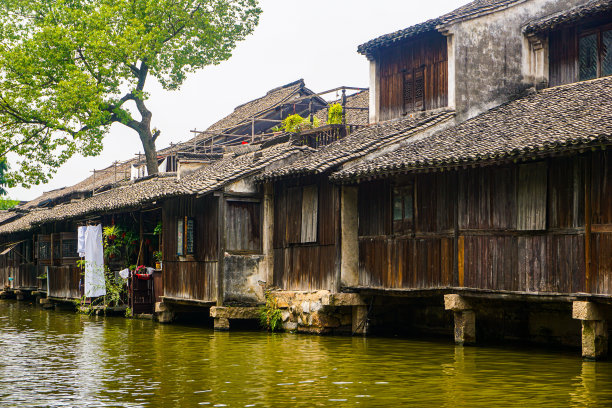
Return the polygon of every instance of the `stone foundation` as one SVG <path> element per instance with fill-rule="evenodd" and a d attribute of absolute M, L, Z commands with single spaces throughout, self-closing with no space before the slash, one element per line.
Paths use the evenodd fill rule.
<path fill-rule="evenodd" d="M 174 312 L 168 304 L 163 302 L 155 302 L 155 317 L 159 323 L 170 323 L 174 320 L 175 316 Z"/>
<path fill-rule="evenodd" d="M 287 331 L 294 331 L 300 333 L 323 334 L 353 334 L 353 308 L 360 307 L 365 307 L 366 303 L 359 295 L 350 293 L 341 293 L 333 294 L 329 291 L 313 291 L 309 292 L 287 291 L 275 291 L 270 293 L 276 299 L 278 306 L 282 310 L 283 328 Z M 367 332 L 367 323 L 365 327 Z"/>

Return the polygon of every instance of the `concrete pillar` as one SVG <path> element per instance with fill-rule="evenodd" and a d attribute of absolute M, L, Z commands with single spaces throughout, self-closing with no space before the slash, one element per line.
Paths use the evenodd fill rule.
<path fill-rule="evenodd" d="M 380 71 L 376 59 L 372 59 L 374 60 L 370 60 L 370 66 L 369 107 L 369 123 L 377 123 L 379 120 L 379 111 L 380 89 Z"/>
<path fill-rule="evenodd" d="M 445 309 L 450 310 L 454 312 L 454 339 L 456 344 L 463 345 L 474 344 L 476 341 L 475 314 L 473 308 L 465 298 L 456 294 L 449 294 L 444 296 Z"/>
<path fill-rule="evenodd" d="M 262 275 L 268 287 L 274 284 L 273 279 L 274 258 L 273 243 L 274 219 L 274 197 L 273 184 L 268 182 L 264 184 L 263 215 L 263 232 L 262 247 L 264 256 L 264 260 L 263 264 L 265 271 Z"/>
<path fill-rule="evenodd" d="M 358 261 L 359 252 L 358 239 L 358 188 L 351 186 L 342 186 L 341 191 L 341 268 L 340 287 L 347 287 L 356 286 L 359 284 Z"/>
<path fill-rule="evenodd" d="M 167 303 L 161 302 L 155 302 L 155 314 L 157 319 L 159 323 L 171 323 L 174 319 L 175 315 L 171 308 Z"/>
<path fill-rule="evenodd" d="M 368 307 L 364 305 L 357 306 L 352 306 L 352 331 L 353 335 L 357 334 L 360 335 L 364 335 L 368 334 L 369 329 L 368 314 Z"/>
<path fill-rule="evenodd" d="M 229 319 L 227 318 L 221 317 L 217 317 L 215 318 L 214 319 L 214 330 L 217 331 L 228 331 L 230 327 Z"/>
<path fill-rule="evenodd" d="M 598 360 L 607 358 L 608 346 L 608 336 L 607 323 L 600 309 L 595 303 L 586 301 L 575 301 L 573 303 L 572 318 L 582 321 L 582 358 L 589 360 Z"/>

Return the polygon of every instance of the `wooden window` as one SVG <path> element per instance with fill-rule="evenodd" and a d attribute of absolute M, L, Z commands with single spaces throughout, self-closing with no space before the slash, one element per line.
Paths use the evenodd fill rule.
<path fill-rule="evenodd" d="M 178 219 L 177 224 L 177 255 L 180 256 L 189 255 L 193 255 L 195 251 L 194 233 L 195 223 L 194 219 L 190 217 L 184 217 Z"/>
<path fill-rule="evenodd" d="M 62 258 L 76 258 L 78 257 L 77 248 L 77 239 L 62 239 L 62 246 L 61 244 L 62 249 L 61 254 Z"/>
<path fill-rule="evenodd" d="M 317 242 L 318 201 L 318 190 L 316 185 L 303 187 L 302 196 L 302 212 L 301 235 L 301 243 Z"/>
<path fill-rule="evenodd" d="M 578 43 L 579 50 L 578 55 L 579 80 L 587 80 L 605 76 L 612 75 L 612 30 L 608 25 L 607 27 L 583 32 L 580 36 Z"/>
<path fill-rule="evenodd" d="M 393 188 L 393 229 L 394 233 L 405 233 L 411 231 L 413 228 L 414 210 L 413 191 L 413 184 Z"/>
<path fill-rule="evenodd" d="M 51 258 L 51 243 L 47 236 L 46 240 L 39 237 L 37 248 L 37 255 L 38 259 L 43 260 L 50 260 Z"/>
<path fill-rule="evenodd" d="M 260 202 L 252 201 L 239 201 L 227 200 L 226 225 L 227 230 L 226 241 L 226 246 L 229 251 L 236 251 L 261 252 L 261 206 Z"/>
<path fill-rule="evenodd" d="M 547 166 L 545 162 L 538 162 L 536 163 L 524 164 L 519 166 L 518 185 L 517 214 L 517 230 L 546 230 L 547 179 Z"/>
<path fill-rule="evenodd" d="M 409 70 L 404 73 L 403 88 L 403 94 L 404 112 L 405 114 L 410 112 L 424 110 L 426 109 L 425 104 L 425 68 L 423 67 Z"/>

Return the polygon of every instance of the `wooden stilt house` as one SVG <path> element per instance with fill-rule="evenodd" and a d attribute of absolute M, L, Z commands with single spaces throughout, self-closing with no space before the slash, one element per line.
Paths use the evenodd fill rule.
<path fill-rule="evenodd" d="M 358 278 L 351 286 L 356 289 L 404 290 L 447 289 L 454 291 L 485 291 L 556 295 L 562 296 L 573 295 L 589 296 L 612 295 L 612 199 L 610 147 L 612 143 L 611 116 L 612 77 L 542 90 L 508 103 L 428 138 L 407 145 L 383 156 L 344 169 L 334 174 L 332 179 L 345 183 L 358 182 L 358 215 L 359 256 L 352 261 L 358 265 Z"/>

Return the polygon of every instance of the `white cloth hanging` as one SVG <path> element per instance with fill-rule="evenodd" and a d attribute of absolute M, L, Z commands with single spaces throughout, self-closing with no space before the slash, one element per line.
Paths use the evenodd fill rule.
<path fill-rule="evenodd" d="M 84 291 L 86 297 L 98 297 L 106 294 L 103 253 L 102 232 L 102 225 L 88 226 L 85 235 L 85 270 Z"/>
<path fill-rule="evenodd" d="M 124 270 L 119 271 L 119 276 L 124 279 L 128 279 L 129 275 L 129 271 L 130 272 L 128 268 L 122 269 Z"/>
<path fill-rule="evenodd" d="M 87 227 L 85 226 L 81 226 L 79 227 L 78 228 L 78 246 L 77 251 L 79 255 L 79 257 L 84 257 L 85 255 L 85 238 Z"/>

